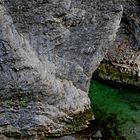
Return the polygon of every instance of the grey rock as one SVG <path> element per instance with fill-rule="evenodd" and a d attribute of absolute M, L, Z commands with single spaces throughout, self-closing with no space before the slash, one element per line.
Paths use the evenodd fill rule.
<path fill-rule="evenodd" d="M 97 132 L 93 135 L 93 139 L 94 138 L 98 139 L 96 138 L 102 138 L 101 130 L 97 130 Z"/>
<path fill-rule="evenodd" d="M 121 3 L 117 0 L 90 0 L 86 1 L 80 0 L 12 0 L 1 0 L 0 3 L 0 102 L 1 109 L 0 112 L 0 128 L 2 128 L 1 134 L 9 137 L 13 137 L 18 133 L 22 139 L 27 136 L 39 136 L 43 138 L 49 136 L 58 136 L 77 131 L 87 127 L 88 121 L 92 119 L 93 115 L 91 112 L 90 102 L 88 96 L 89 83 L 92 74 L 99 65 L 104 56 L 109 46 L 111 45 L 118 30 L 122 14 Z M 17 132 L 10 131 L 6 133 L 9 126 Z"/>
<path fill-rule="evenodd" d="M 64 136 L 60 138 L 50 138 L 50 140 L 75 140 L 77 139 L 73 136 Z"/>
<path fill-rule="evenodd" d="M 109 51 L 106 55 L 104 59 L 98 69 L 95 73 L 102 78 L 118 82 L 129 84 L 137 86 L 140 86 L 140 38 L 140 21 L 139 10 L 140 6 L 138 2 L 133 0 L 131 2 L 126 4 L 124 8 L 123 13 L 122 19 L 120 24 L 120 28 L 119 28 L 117 33 L 116 38 L 112 46 L 109 47 Z"/>

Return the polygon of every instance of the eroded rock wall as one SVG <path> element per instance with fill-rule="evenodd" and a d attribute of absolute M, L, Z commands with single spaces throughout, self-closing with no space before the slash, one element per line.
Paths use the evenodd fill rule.
<path fill-rule="evenodd" d="M 133 85 L 140 86 L 140 13 L 140 5 L 139 1 L 135 1 L 133 0 L 130 2 L 125 3 L 123 10 L 123 13 L 120 25 L 120 27 L 117 33 L 116 38 L 112 46 L 109 47 L 109 51 L 108 52 L 97 71 L 95 73 L 100 77 L 104 79 L 112 80 L 118 82 L 129 84 Z"/>
<path fill-rule="evenodd" d="M 1 0 L 0 3 L 0 134 L 10 137 L 14 137 L 39 136 L 43 137 L 50 136 L 58 136 L 77 131 L 86 127 L 89 120 L 93 119 L 93 115 L 91 112 L 90 103 L 88 95 L 89 82 L 93 72 L 98 66 L 103 57 L 114 38 L 119 27 L 122 14 L 122 8 L 121 3 L 117 0 L 89 0 L 87 1 L 79 0 L 13 0 Z"/>

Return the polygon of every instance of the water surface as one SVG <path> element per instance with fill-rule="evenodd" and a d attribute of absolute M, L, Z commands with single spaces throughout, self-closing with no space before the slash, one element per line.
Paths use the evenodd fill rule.
<path fill-rule="evenodd" d="M 117 86 L 111 87 L 109 86 L 94 80 L 94 82 L 92 79 L 89 92 L 89 96 L 91 100 L 91 105 L 93 109 L 94 115 L 95 113 L 96 123 L 96 129 L 100 129 L 102 132 L 104 139 L 105 140 L 126 140 L 124 139 L 131 140 L 140 140 L 140 93 L 139 91 L 135 91 Z"/>

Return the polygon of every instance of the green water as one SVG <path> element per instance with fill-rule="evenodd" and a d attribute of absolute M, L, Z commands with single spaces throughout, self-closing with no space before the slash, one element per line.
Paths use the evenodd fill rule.
<path fill-rule="evenodd" d="M 96 123 L 96 129 L 100 129 L 102 132 L 104 139 L 105 140 L 126 140 L 124 139 L 131 140 L 140 140 L 140 92 L 135 92 L 131 90 L 119 88 L 113 88 L 106 85 L 98 82 L 96 81 L 91 81 L 89 96 L 91 100 L 91 105 L 93 109 L 94 115 L 95 113 Z"/>

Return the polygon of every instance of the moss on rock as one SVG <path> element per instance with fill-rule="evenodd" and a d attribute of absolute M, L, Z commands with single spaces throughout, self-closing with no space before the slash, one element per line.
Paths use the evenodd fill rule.
<path fill-rule="evenodd" d="M 53 137 L 66 135 L 74 133 L 77 131 L 81 131 L 79 130 L 85 129 L 85 125 L 88 125 L 90 120 L 94 119 L 93 118 L 93 114 L 91 109 L 89 110 L 90 109 L 86 110 L 84 111 L 86 112 L 82 112 L 74 116 L 70 116 L 74 119 L 73 120 L 72 122 L 66 122 L 66 124 L 62 131 L 55 133 L 47 134 L 47 137 Z"/>
<path fill-rule="evenodd" d="M 103 64 L 102 62 L 96 71 L 95 74 L 96 75 L 102 78 L 103 79 L 111 80 L 116 82 L 120 82 L 128 84 L 133 84 L 131 85 L 139 86 L 140 82 L 140 76 L 139 78 L 137 71 L 134 75 L 133 70 L 124 69 L 124 68 L 120 66 L 116 66 L 112 64 L 105 62 L 103 62 Z"/>

